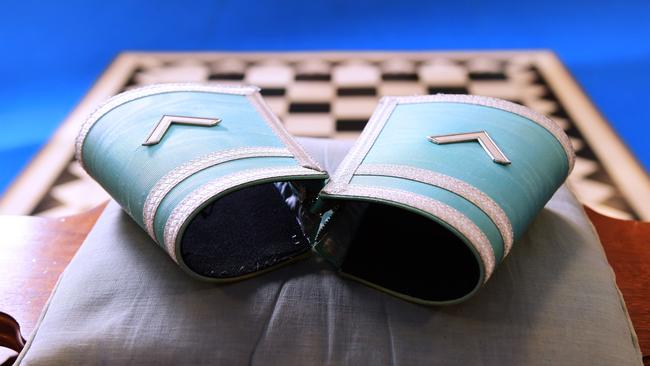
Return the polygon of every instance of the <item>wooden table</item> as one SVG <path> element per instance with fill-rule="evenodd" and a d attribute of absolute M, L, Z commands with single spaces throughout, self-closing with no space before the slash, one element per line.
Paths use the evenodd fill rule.
<path fill-rule="evenodd" d="M 18 351 L 25 345 L 20 333 L 27 336 L 34 330 L 40 314 L 50 295 L 60 275 L 72 258 L 105 207 L 104 204 L 84 214 L 57 219 L 27 216 L 0 216 L 0 230 L 2 237 L 0 244 L 0 312 L 0 345 Z M 0 365 L 11 365 L 16 356 L 5 352 L 0 354 Z M 3 314 L 11 315 L 17 322 Z M 20 323 L 20 331 L 16 328 Z"/>
<path fill-rule="evenodd" d="M 33 331 L 39 316 L 59 277 L 83 241 L 104 208 L 104 204 L 84 214 L 58 219 L 50 219 L 27 216 L 0 216 L 0 229 L 3 239 L 0 249 L 0 294 L 0 318 L 0 345 L 18 351 L 25 345 L 21 333 L 26 336 Z M 623 295 L 640 343 L 645 365 L 650 365 L 650 222 L 629 221 L 613 219 L 586 208 L 587 213 L 597 229 L 610 263 L 616 275 L 616 281 Z M 12 364 L 16 354 L 11 354 L 1 365 Z"/>

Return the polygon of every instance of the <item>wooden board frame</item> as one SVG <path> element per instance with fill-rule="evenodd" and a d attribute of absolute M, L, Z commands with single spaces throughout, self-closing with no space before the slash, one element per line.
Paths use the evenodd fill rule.
<path fill-rule="evenodd" d="M 501 58 L 514 57 L 527 58 L 536 66 L 547 82 L 552 87 L 568 113 L 624 197 L 642 220 L 650 220 L 650 178 L 645 170 L 583 91 L 556 55 L 548 50 L 509 51 L 399 52 L 294 52 L 276 53 L 254 52 L 237 53 L 221 52 L 124 52 L 115 59 L 78 105 L 63 122 L 48 142 L 23 170 L 0 199 L 0 214 L 31 214 L 68 163 L 73 153 L 74 141 L 82 121 L 103 101 L 120 91 L 134 71 L 144 62 L 151 60 L 170 62 L 186 59 L 203 60 L 213 60 L 218 57 L 224 57 L 255 61 L 269 58 L 296 61 L 318 58 L 339 62 L 354 59 L 382 61 L 390 57 L 407 57 L 413 60 L 428 60 L 435 57 L 463 60 L 478 56 Z M 30 182 L 40 182 L 36 186 Z"/>

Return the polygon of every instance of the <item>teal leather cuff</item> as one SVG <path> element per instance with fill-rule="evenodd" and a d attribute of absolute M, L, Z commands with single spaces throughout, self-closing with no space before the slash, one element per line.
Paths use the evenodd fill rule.
<path fill-rule="evenodd" d="M 262 99 L 258 88 L 248 86 L 179 84 L 161 84 L 133 90 L 115 96 L 93 113 L 83 125 L 76 142 L 76 156 L 85 169 L 164 250 L 185 270 L 204 279 L 224 281 L 247 277 L 296 258 L 310 251 L 309 227 L 296 227 L 309 221 L 302 206 L 311 203 L 327 175 L 296 141 L 287 132 Z M 240 232 L 249 233 L 255 225 L 256 215 L 274 215 L 287 221 L 277 224 L 287 226 L 285 231 L 261 230 L 266 234 L 248 237 L 227 231 L 235 226 Z M 247 205 L 238 210 L 230 200 L 217 200 L 228 195 Z M 294 239 L 292 243 L 273 246 L 273 242 L 282 242 L 289 233 Z M 218 240 L 217 250 L 208 245 Z"/>
<path fill-rule="evenodd" d="M 571 171 L 575 159 L 569 138 L 551 120 L 523 106 L 492 98 L 462 95 L 443 95 L 383 98 L 360 138 L 325 185 L 328 175 L 287 132 L 262 99 L 257 87 L 185 84 L 163 84 L 128 91 L 111 99 L 85 121 L 75 145 L 77 158 L 85 168 L 144 230 L 185 270 L 198 278 L 221 282 L 247 278 L 305 256 L 312 249 L 332 263 L 345 276 L 407 300 L 427 305 L 456 303 L 471 297 L 487 280 Z"/>
<path fill-rule="evenodd" d="M 427 96 L 383 98 L 361 136 L 321 192 L 321 205 L 332 208 L 320 230 L 315 250 L 339 268 L 342 274 L 407 300 L 425 304 L 445 304 L 459 302 L 474 294 L 490 277 L 494 270 L 571 171 L 575 160 L 570 141 L 561 128 L 549 119 L 525 107 L 493 98 L 462 95 L 433 95 Z"/>

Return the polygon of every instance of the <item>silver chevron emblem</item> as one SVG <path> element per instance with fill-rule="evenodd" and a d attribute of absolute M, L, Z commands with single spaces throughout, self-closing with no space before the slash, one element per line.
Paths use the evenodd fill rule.
<path fill-rule="evenodd" d="M 478 132 L 461 133 L 455 134 L 432 136 L 428 136 L 428 139 L 435 144 L 445 144 L 463 142 L 478 141 L 485 151 L 495 163 L 506 165 L 511 164 L 511 162 L 492 139 L 486 131 L 480 131 Z"/>
<path fill-rule="evenodd" d="M 177 124 L 199 126 L 209 127 L 214 126 L 220 123 L 222 119 L 216 118 L 210 118 L 192 117 L 178 116 L 164 115 L 156 125 L 148 137 L 142 145 L 145 146 L 150 146 L 158 144 L 161 141 L 165 134 L 172 124 Z"/>

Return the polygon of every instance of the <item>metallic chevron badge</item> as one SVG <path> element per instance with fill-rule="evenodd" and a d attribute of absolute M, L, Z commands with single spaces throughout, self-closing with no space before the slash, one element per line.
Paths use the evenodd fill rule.
<path fill-rule="evenodd" d="M 482 147 L 494 162 L 499 164 L 506 165 L 511 164 L 511 162 L 492 139 L 486 131 L 481 131 L 477 132 L 461 133 L 455 134 L 432 136 L 428 136 L 428 140 L 436 144 L 444 144 L 475 141 L 478 141 Z"/>
<path fill-rule="evenodd" d="M 208 127 L 218 125 L 222 120 L 218 118 L 207 118 L 164 115 L 156 125 L 148 137 L 142 145 L 145 146 L 150 146 L 158 144 L 161 141 L 165 134 L 172 124 L 177 124 Z"/>

